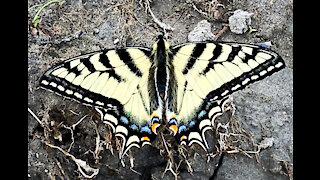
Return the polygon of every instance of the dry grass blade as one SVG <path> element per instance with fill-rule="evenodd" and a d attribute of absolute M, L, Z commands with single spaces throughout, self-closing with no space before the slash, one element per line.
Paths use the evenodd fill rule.
<path fill-rule="evenodd" d="M 44 126 L 41 120 L 34 114 L 32 110 L 28 107 L 28 112 L 34 117 L 37 122 L 38 120 L 39 125 L 40 124 L 43 128 Z"/>

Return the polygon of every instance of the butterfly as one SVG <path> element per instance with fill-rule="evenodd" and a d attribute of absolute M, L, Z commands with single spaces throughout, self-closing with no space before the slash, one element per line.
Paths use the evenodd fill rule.
<path fill-rule="evenodd" d="M 190 146 L 195 142 L 208 152 L 209 147 L 204 134 L 207 130 L 213 128 L 215 119 L 225 111 L 225 105 L 230 94 L 241 89 L 254 82 L 262 79 L 284 68 L 285 64 L 282 58 L 274 51 L 257 45 L 227 42 L 208 42 L 188 43 L 171 46 L 161 34 L 151 48 L 141 47 L 130 47 L 114 49 L 107 49 L 83 55 L 57 63 L 44 73 L 40 80 L 40 86 L 65 97 L 71 98 L 89 106 L 93 106 L 100 113 L 102 121 L 110 126 L 115 136 L 122 138 L 122 147 L 119 156 L 120 160 L 131 147 L 141 147 L 152 143 L 158 134 L 160 126 L 166 126 L 179 144 Z"/>

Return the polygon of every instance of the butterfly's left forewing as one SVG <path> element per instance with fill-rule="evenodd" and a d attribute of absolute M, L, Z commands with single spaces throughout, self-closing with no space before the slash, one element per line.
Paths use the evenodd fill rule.
<path fill-rule="evenodd" d="M 40 81 L 40 86 L 55 92 L 60 95 L 74 99 L 86 105 L 94 106 L 101 115 L 102 120 L 111 126 L 116 135 L 123 139 L 123 143 L 122 152 L 119 154 L 121 159 L 129 148 L 134 146 L 139 147 L 145 144 L 150 144 L 155 136 L 151 130 L 150 120 L 151 118 L 151 112 L 149 91 L 149 70 L 152 62 L 149 58 L 151 51 L 145 48 L 132 47 L 123 49 L 111 49 L 80 56 L 57 64 L 50 68 L 42 77 Z"/>
<path fill-rule="evenodd" d="M 168 109 L 166 114 L 170 126 L 177 136 L 178 141 L 182 144 L 192 145 L 195 142 L 208 151 L 208 146 L 204 134 L 205 131 L 213 127 L 215 118 L 224 112 L 224 105 L 227 101 L 227 96 L 233 92 L 242 89 L 249 84 L 265 77 L 281 69 L 285 66 L 284 62 L 280 56 L 274 52 L 258 46 L 248 44 L 230 43 L 213 43 L 192 43 L 176 46 L 171 49 L 173 55 L 171 60 L 173 68 L 173 75 L 172 79 L 178 84 L 172 92 L 176 92 L 175 100 L 168 102 L 168 107 L 172 107 L 176 105 L 176 110 Z"/>

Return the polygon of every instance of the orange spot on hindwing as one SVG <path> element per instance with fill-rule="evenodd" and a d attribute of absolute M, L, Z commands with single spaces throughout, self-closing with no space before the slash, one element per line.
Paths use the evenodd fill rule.
<path fill-rule="evenodd" d="M 177 125 L 172 125 L 168 128 L 172 130 L 174 134 L 173 135 L 175 136 L 178 130 L 178 129 Z"/>
<path fill-rule="evenodd" d="M 183 141 L 184 139 L 188 139 L 187 138 L 184 134 L 182 137 L 181 135 L 180 141 Z"/>
<path fill-rule="evenodd" d="M 143 136 L 145 137 L 142 137 L 142 141 L 150 141 L 150 140 L 147 136 Z"/>
<path fill-rule="evenodd" d="M 155 123 L 152 124 L 151 128 L 154 133 L 157 134 L 156 130 L 160 125 L 160 124 L 155 122 Z"/>

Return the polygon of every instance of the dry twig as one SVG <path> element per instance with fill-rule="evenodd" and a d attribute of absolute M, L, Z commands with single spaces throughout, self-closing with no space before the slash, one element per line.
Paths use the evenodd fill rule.
<path fill-rule="evenodd" d="M 172 164 L 173 166 L 174 164 L 173 154 L 171 150 L 170 152 L 169 149 L 163 136 L 163 133 L 161 132 L 159 133 L 162 139 L 163 145 L 164 143 L 165 150 L 166 150 L 169 157 L 169 160 L 166 167 L 165 171 L 163 173 L 162 179 L 163 178 L 165 174 L 168 170 L 174 175 L 175 179 L 176 180 L 177 180 L 178 175 L 177 170 L 177 168 L 175 168 L 176 170 L 175 172 L 172 168 Z"/>
<path fill-rule="evenodd" d="M 215 35 L 214 40 L 215 41 L 226 31 L 227 31 L 229 26 L 228 25 L 224 25 L 224 27 Z"/>
<path fill-rule="evenodd" d="M 99 169 L 96 169 L 91 167 L 84 161 L 80 159 L 75 158 L 73 155 L 67 152 L 60 147 L 53 145 L 45 141 L 43 142 L 48 146 L 52 148 L 58 149 L 60 151 L 65 155 L 71 158 L 76 164 L 81 175 L 85 177 L 86 178 L 92 178 L 99 173 Z M 82 169 L 84 169 L 87 173 L 89 172 L 93 173 L 90 175 L 86 174 Z"/>
<path fill-rule="evenodd" d="M 155 16 L 152 11 L 150 7 L 149 0 L 146 0 L 146 5 L 149 12 L 153 19 L 153 21 L 163 29 L 165 30 L 163 31 L 170 30 L 168 31 L 173 31 L 174 29 L 173 27 L 162 22 L 156 17 Z"/>

